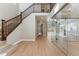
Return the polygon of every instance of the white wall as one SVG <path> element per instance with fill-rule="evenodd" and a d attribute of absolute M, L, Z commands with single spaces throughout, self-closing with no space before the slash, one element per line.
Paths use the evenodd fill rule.
<path fill-rule="evenodd" d="M 18 13 L 18 4 L 12 3 L 0 3 L 0 21 L 2 19 L 7 20 L 17 15 Z"/>
<path fill-rule="evenodd" d="M 7 20 L 14 17 L 21 11 L 23 11 L 27 8 L 32 4 L 34 3 L 18 3 L 20 4 L 16 3 L 0 3 L 0 21 L 2 19 Z"/>
<path fill-rule="evenodd" d="M 45 15 L 45 16 L 49 14 L 50 13 L 32 13 L 32 14 L 27 17 L 27 18 L 23 20 L 22 24 L 19 25 L 7 38 L 7 43 L 9 44 L 13 44 L 20 41 L 24 39 L 26 41 L 35 41 L 36 35 L 36 23 L 35 16 L 40 15 Z"/>
<path fill-rule="evenodd" d="M 35 16 L 38 15 L 48 15 L 48 13 L 32 13 L 32 14 L 27 17 L 27 18 L 23 20 L 22 24 L 19 25 L 7 38 L 7 43 L 9 44 L 13 44 L 23 39 L 25 39 L 27 41 L 34 41 L 36 37 L 35 34 L 36 34 L 35 30 L 36 32 L 36 27 L 35 23 L 36 25 Z M 20 4 L 22 5 L 18 8 L 21 8 L 20 11 L 22 11 L 27 8 L 25 7 L 23 7 L 23 10 L 21 7 L 25 4 Z M 30 5 L 30 4 L 29 3 L 29 5 Z"/>
<path fill-rule="evenodd" d="M 59 9 L 59 3 L 55 4 L 55 5 L 49 15 L 49 17 L 52 17 Z"/>
<path fill-rule="evenodd" d="M 74 18 L 79 18 L 79 7 L 78 9 L 79 3 L 71 3 L 70 9 L 71 13 L 71 17 Z"/>
<path fill-rule="evenodd" d="M 19 3 L 19 12 L 22 12 L 23 11 L 31 5 L 34 3 Z"/>
<path fill-rule="evenodd" d="M 32 14 L 27 17 L 27 18 L 23 20 L 22 25 L 23 23 L 23 28 L 22 32 L 23 30 L 22 34 L 22 38 L 26 40 L 27 41 L 34 41 L 36 37 L 36 21 L 35 16 L 41 15 L 39 16 L 46 16 L 50 14 L 48 13 L 32 13 Z"/>
<path fill-rule="evenodd" d="M 0 3 L 0 20 L 4 19 L 5 20 L 11 19 L 12 18 L 16 16 L 17 14 L 18 16 L 18 4 L 14 3 Z M 15 42 L 15 40 L 20 38 L 19 34 L 20 36 L 20 30 L 19 32 L 20 28 L 16 28 L 16 31 L 12 32 L 7 38 L 7 43 L 10 43 L 8 44 Z M 16 34 L 18 35 L 15 35 Z M 15 39 L 15 37 L 16 37 L 16 38 Z"/>
<path fill-rule="evenodd" d="M 7 38 L 7 43 L 10 44 L 15 44 L 15 43 L 20 41 L 24 39 L 27 41 L 34 41 L 35 37 L 35 16 L 32 12 L 32 14 L 27 17 L 27 18 L 23 20 L 22 24 L 19 25 Z"/>
<path fill-rule="evenodd" d="M 21 36 L 22 35 L 22 29 L 25 29 L 23 28 L 23 24 L 21 24 L 7 37 L 7 42 L 8 44 L 13 44 L 19 41 L 22 39 L 22 36 Z M 21 4 L 14 4 L 14 5 L 13 4 L 2 4 L 4 7 L 5 5 L 10 5 L 8 7 L 6 7 L 7 8 L 7 12 L 11 12 L 11 14 L 8 16 L 12 15 L 17 12 L 16 11 L 14 12 L 14 10 L 17 10 L 18 11 L 17 8 L 19 9 L 19 13 L 20 11 L 24 11 L 26 8 L 30 6 L 30 4 L 22 3 Z M 13 6 L 20 5 L 19 7 L 17 7 L 16 9 Z M 10 9 L 13 9 L 12 11 L 9 11 Z M 9 10 L 8 7 L 10 8 Z M 6 10 L 6 9 L 4 10 L 6 12 L 5 10 Z M 26 23 L 28 23 L 26 22 Z M 13 13 L 13 14 L 12 13 Z M 6 15 L 5 15 L 6 16 Z M 24 26 L 25 26 L 25 25 Z M 24 33 L 24 32 L 23 32 Z M 27 34 L 27 33 L 26 34 Z"/>
<path fill-rule="evenodd" d="M 22 32 L 23 30 L 22 34 L 22 38 L 24 39 L 28 39 L 26 40 L 30 39 L 35 39 L 35 17 L 33 13 L 32 14 L 27 17 L 27 18 L 23 20 L 22 25 L 23 23 L 23 29 Z M 29 41 L 30 41 L 31 40 L 29 40 Z"/>
<path fill-rule="evenodd" d="M 21 40 L 22 27 L 22 24 L 21 24 L 10 34 L 7 38 L 7 43 L 9 44 L 13 44 Z"/>

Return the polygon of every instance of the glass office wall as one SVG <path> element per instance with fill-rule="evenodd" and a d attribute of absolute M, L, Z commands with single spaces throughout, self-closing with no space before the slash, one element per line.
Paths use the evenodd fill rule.
<path fill-rule="evenodd" d="M 73 4 L 69 4 L 62 9 L 59 13 L 52 18 L 53 22 L 52 20 L 52 25 L 55 25 L 51 27 L 54 28 L 56 30 L 55 33 L 56 34 L 55 37 L 55 42 L 54 42 L 57 47 L 62 50 L 63 54 L 68 55 L 79 55 L 79 50 L 78 52 L 79 48 L 79 15 L 78 11 L 79 13 L 79 8 L 76 7 L 79 6 L 79 4 L 75 3 L 77 4 L 71 3 Z M 53 38 L 53 34 L 52 32 L 52 36 Z M 52 38 L 51 38 L 52 40 L 54 39 Z"/>

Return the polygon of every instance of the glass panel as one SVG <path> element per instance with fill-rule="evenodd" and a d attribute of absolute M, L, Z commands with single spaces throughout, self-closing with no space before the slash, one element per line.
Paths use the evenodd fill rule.
<path fill-rule="evenodd" d="M 34 7 L 34 12 L 41 12 L 41 4 L 35 4 Z"/>
<path fill-rule="evenodd" d="M 63 50 L 64 54 L 67 55 L 68 51 L 67 52 L 68 46 L 67 40 L 66 27 L 66 20 L 64 19 L 57 19 L 56 28 L 56 43 L 58 47 L 62 50 Z"/>
<path fill-rule="evenodd" d="M 67 33 L 66 29 L 67 25 L 66 24 L 66 20 L 64 19 L 52 19 L 48 21 L 48 35 L 50 38 L 48 39 L 51 39 L 52 43 L 56 45 L 58 48 L 62 50 L 65 55 L 69 54 L 68 53 L 68 49 L 67 51 L 68 45 Z M 51 36 L 52 37 L 49 36 L 50 34 Z"/>
<path fill-rule="evenodd" d="M 79 55 L 79 50 L 78 52 L 79 48 L 79 45 L 78 47 L 79 43 L 79 32 L 78 27 L 79 23 L 79 19 L 67 19 L 68 25 L 67 23 L 68 29 L 67 30 L 68 34 L 67 32 L 68 36 L 68 55 Z"/>
<path fill-rule="evenodd" d="M 31 7 L 27 9 L 27 10 L 22 13 L 22 19 L 23 19 L 29 15 L 29 14 L 33 12 L 33 6 L 31 6 Z"/>
<path fill-rule="evenodd" d="M 55 31 L 56 29 L 56 34 L 55 38 L 56 36 L 55 43 L 58 47 L 59 48 L 62 50 L 65 55 L 77 55 L 75 56 L 79 55 L 79 50 L 78 52 L 79 48 L 79 15 L 78 11 L 79 13 L 79 8 L 76 6 L 79 6 L 79 4 L 75 3 L 77 4 L 74 3 L 70 4 L 65 7 L 56 15 L 55 16 L 53 19 L 56 19 L 56 26 L 55 24 L 56 28 Z M 52 24 L 54 24 L 53 22 Z M 52 27 L 53 29 L 53 26 Z M 53 33 L 52 34 L 53 36 Z"/>
<path fill-rule="evenodd" d="M 49 19 L 47 23 L 48 23 L 48 39 L 49 39 L 53 42 L 57 40 L 55 40 L 56 38 L 55 39 L 56 31 L 56 19 Z"/>

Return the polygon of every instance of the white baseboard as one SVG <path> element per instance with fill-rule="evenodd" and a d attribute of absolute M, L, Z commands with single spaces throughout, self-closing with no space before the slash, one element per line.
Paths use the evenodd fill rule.
<path fill-rule="evenodd" d="M 35 41 L 35 39 L 24 39 L 20 40 L 14 43 L 13 45 L 15 45 L 23 41 Z"/>
<path fill-rule="evenodd" d="M 22 41 L 35 41 L 35 39 L 22 39 Z"/>
<path fill-rule="evenodd" d="M 21 42 L 21 40 L 18 41 L 11 45 L 15 45 Z"/>

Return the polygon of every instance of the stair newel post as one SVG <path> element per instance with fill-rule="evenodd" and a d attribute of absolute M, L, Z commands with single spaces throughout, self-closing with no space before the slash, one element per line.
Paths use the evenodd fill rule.
<path fill-rule="evenodd" d="M 22 23 L 22 12 L 20 12 L 20 20 Z"/>
<path fill-rule="evenodd" d="M 5 20 L 2 19 L 2 40 L 0 41 L 5 41 L 6 39 L 5 33 L 6 35 L 5 31 L 5 28 L 4 23 L 5 25 Z"/>
<path fill-rule="evenodd" d="M 52 9 L 51 4 L 50 2 L 50 13 Z"/>

